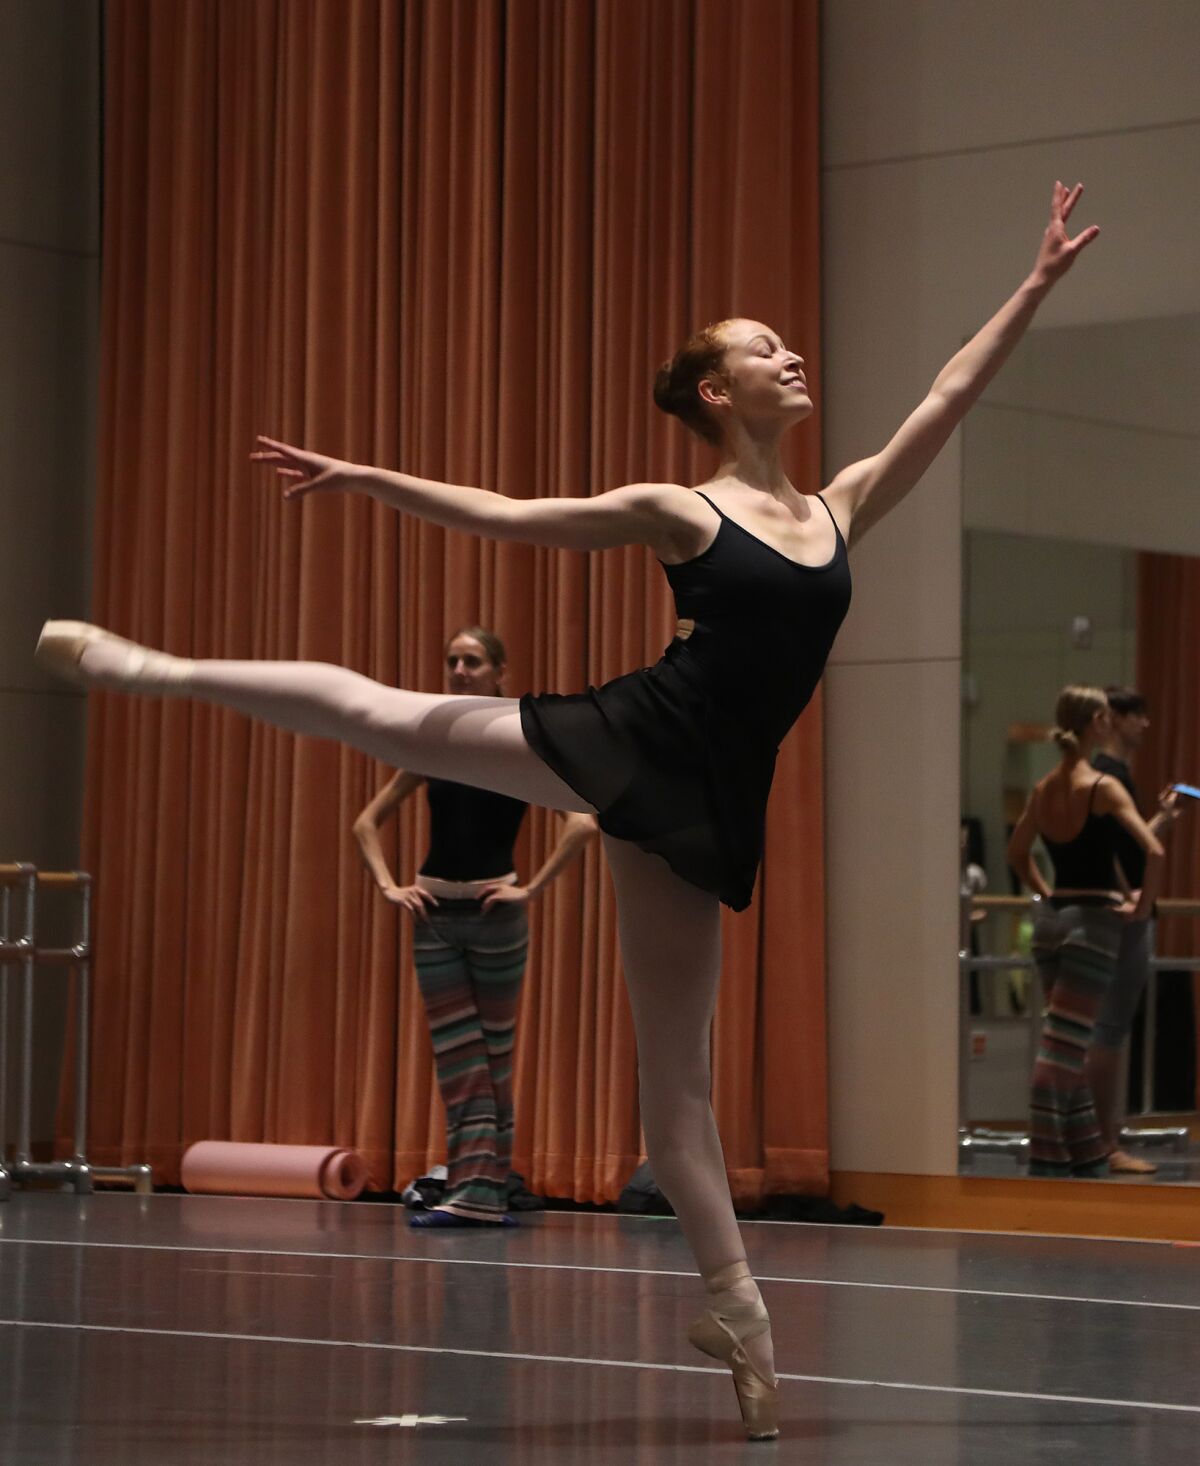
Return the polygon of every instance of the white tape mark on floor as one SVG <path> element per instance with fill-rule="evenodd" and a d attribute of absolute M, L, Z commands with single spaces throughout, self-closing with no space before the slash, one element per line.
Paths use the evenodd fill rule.
<path fill-rule="evenodd" d="M 549 1355 L 394 1343 L 151 1328 L 0 1319 L 0 1327 L 13 1327 L 242 1343 L 258 1343 L 464 1357 L 501 1361 L 580 1365 L 658 1372 L 722 1375 L 728 1372 L 714 1367 L 628 1360 Z M 1200 1405 L 1055 1394 L 856 1378 L 805 1375 L 779 1372 L 779 1380 L 844 1387 L 857 1387 L 1025 1401 L 1041 1404 L 1070 1404 L 1097 1408 L 1200 1415 Z"/>
<path fill-rule="evenodd" d="M 370 1419 L 355 1419 L 354 1424 L 381 1427 L 415 1428 L 422 1425 L 444 1425 L 454 1423 L 467 1423 L 468 1417 L 423 1416 L 415 1414 L 406 1414 L 399 1416 L 382 1416 Z"/>
<path fill-rule="evenodd" d="M 510 1268 L 515 1270 L 556 1271 L 624 1275 L 639 1277 L 682 1277 L 696 1283 L 697 1273 L 683 1269 L 646 1269 L 582 1264 L 397 1254 L 351 1253 L 236 1247 L 201 1247 L 166 1244 L 100 1241 L 79 1242 L 62 1239 L 29 1239 L 0 1237 L 0 1245 L 109 1249 L 145 1252 L 180 1252 L 222 1256 L 272 1257 L 317 1260 L 398 1263 L 417 1265 Z M 1169 1311 L 1200 1312 L 1200 1303 L 1069 1295 L 813 1277 L 793 1277 L 756 1272 L 756 1282 L 771 1284 L 850 1288 L 1057 1303 L 1069 1303 Z M 318 1276 L 281 1270 L 275 1275 L 284 1278 L 295 1276 Z"/>

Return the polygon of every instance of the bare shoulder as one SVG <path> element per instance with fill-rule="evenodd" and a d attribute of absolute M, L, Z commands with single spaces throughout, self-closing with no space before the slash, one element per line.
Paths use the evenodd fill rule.
<path fill-rule="evenodd" d="M 667 513 L 676 512 L 689 501 L 696 499 L 695 491 L 675 483 L 637 482 L 604 491 L 610 495 L 619 495 L 632 505 Z"/>
<path fill-rule="evenodd" d="M 653 512 L 660 532 L 654 550 L 661 562 L 668 565 L 684 563 L 702 553 L 712 542 L 718 522 L 713 508 L 696 489 L 678 484 L 644 485 L 652 494 Z"/>
<path fill-rule="evenodd" d="M 820 496 L 825 503 L 847 543 L 850 542 L 855 513 L 858 508 L 874 459 L 865 459 L 847 466 L 839 472 L 821 492 Z"/>
<path fill-rule="evenodd" d="M 1121 809 L 1135 807 L 1127 791 L 1117 778 L 1102 773 L 1095 784 L 1094 806 L 1099 813 L 1111 813 Z"/>
<path fill-rule="evenodd" d="M 1059 772 L 1056 768 L 1045 775 L 1034 784 L 1030 792 L 1028 806 L 1031 810 L 1036 807 L 1039 800 L 1062 789 L 1062 781 Z"/>
<path fill-rule="evenodd" d="M 694 490 L 677 483 L 643 483 L 625 485 L 608 493 L 621 496 L 624 507 L 637 516 L 646 528 L 646 543 L 663 563 L 678 563 L 696 555 L 711 537 L 713 513 Z"/>

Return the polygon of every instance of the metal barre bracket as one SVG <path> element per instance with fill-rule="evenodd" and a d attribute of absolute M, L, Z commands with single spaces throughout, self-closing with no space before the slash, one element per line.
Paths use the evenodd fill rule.
<path fill-rule="evenodd" d="M 54 1180 L 82 1195 L 92 1192 L 94 1180 L 128 1181 L 143 1195 L 152 1191 L 151 1168 L 143 1163 L 122 1167 L 93 1168 L 86 1156 L 90 974 L 91 875 L 83 872 L 39 872 L 33 865 L 22 863 L 0 864 L 0 1201 L 9 1198 L 13 1184 Z M 73 1153 L 67 1160 L 39 1163 L 31 1159 L 33 1060 L 34 968 L 43 963 L 70 967 L 76 978 L 75 1031 L 76 1049 Z M 38 948 L 36 940 L 36 912 L 38 887 L 65 889 L 78 895 L 76 936 L 70 947 Z M 19 966 L 22 981 L 22 1003 L 17 1127 L 11 1164 L 7 1160 L 8 967 Z M 14 889 L 23 895 L 23 918 L 18 936 L 10 930 Z"/>
<path fill-rule="evenodd" d="M 1032 957 L 1017 953 L 1006 956 L 975 956 L 970 950 L 969 936 L 973 913 L 1037 911 L 1042 902 L 1039 897 L 983 896 L 965 889 L 961 892 L 959 969 L 960 1031 L 960 1062 L 958 1146 L 960 1165 L 969 1166 L 974 1154 L 998 1153 L 1028 1156 L 1029 1135 L 971 1127 L 967 1118 L 967 1081 L 970 1059 L 970 1016 L 965 979 L 972 974 L 993 971 L 1030 971 L 1035 967 Z M 1153 1056 L 1157 1024 L 1157 985 L 1162 972 L 1200 972 L 1200 957 L 1180 958 L 1152 956 L 1146 995 L 1146 1021 L 1143 1039 L 1143 1073 L 1142 1114 L 1153 1112 Z M 1191 1138 L 1187 1127 L 1122 1128 L 1120 1139 L 1125 1144 L 1170 1145 L 1175 1151 L 1185 1151 Z M 1200 901 L 1164 897 L 1156 905 L 1161 916 L 1200 917 Z M 1036 1048 L 1036 1015 L 1031 1009 L 1031 1055 Z"/>

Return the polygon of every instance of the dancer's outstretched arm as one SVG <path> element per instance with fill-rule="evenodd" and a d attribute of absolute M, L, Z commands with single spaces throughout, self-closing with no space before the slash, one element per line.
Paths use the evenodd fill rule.
<path fill-rule="evenodd" d="M 475 487 L 454 485 L 337 459 L 260 436 L 261 447 L 250 457 L 273 467 L 288 483 L 284 498 L 295 499 L 316 492 L 359 492 L 444 527 L 500 540 L 511 540 L 557 548 L 597 550 L 629 544 L 647 545 L 663 558 L 671 555 L 682 525 L 678 507 L 687 505 L 694 496 L 677 484 L 633 484 L 588 497 L 515 498 Z M 682 521 L 684 535 L 689 530 L 686 516 Z"/>
<path fill-rule="evenodd" d="M 1098 226 L 1091 226 L 1071 240 L 1065 225 L 1082 192 L 1082 183 L 1069 190 L 1060 182 L 1055 182 L 1051 212 L 1032 272 L 999 311 L 942 369 L 926 397 L 879 454 L 852 464 L 837 474 L 826 492 L 826 499 L 850 539 L 856 539 L 897 505 L 921 478 L 951 434 L 1022 337 L 1041 301 L 1078 255 L 1099 234 Z"/>

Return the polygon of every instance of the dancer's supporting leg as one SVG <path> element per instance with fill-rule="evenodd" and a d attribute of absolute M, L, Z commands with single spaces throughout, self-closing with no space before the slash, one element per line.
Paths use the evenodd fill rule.
<path fill-rule="evenodd" d="M 74 665 L 82 681 L 131 693 L 190 698 L 226 707 L 293 732 L 338 740 L 386 763 L 419 773 L 483 786 L 533 804 L 564 811 L 592 812 L 591 808 L 530 749 L 521 730 L 517 700 L 509 698 L 418 693 L 381 684 L 347 669 L 325 663 L 181 658 L 143 648 L 95 628 L 51 622 L 39 644 L 39 661 L 64 674 Z"/>
<path fill-rule="evenodd" d="M 709 1288 L 718 1339 L 738 1333 L 738 1343 L 768 1394 L 775 1382 L 771 1337 L 757 1287 L 745 1266 L 745 1252 L 733 1210 L 722 1149 L 711 1105 L 710 1032 L 720 969 L 720 917 L 717 899 L 677 877 L 662 859 L 606 835 L 605 848 L 616 891 L 621 952 L 637 1036 L 642 1124 L 654 1178 L 671 1203 Z M 761 1434 L 774 1433 L 774 1399 L 747 1404 L 736 1366 L 734 1375 L 748 1428 L 762 1425 Z M 693 1332 L 693 1342 L 708 1352 L 716 1351 Z"/>

